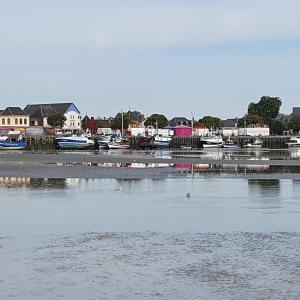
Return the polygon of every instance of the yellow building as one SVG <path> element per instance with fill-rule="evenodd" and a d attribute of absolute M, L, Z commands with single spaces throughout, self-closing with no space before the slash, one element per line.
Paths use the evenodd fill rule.
<path fill-rule="evenodd" d="M 22 130 L 27 129 L 25 128 L 29 126 L 29 115 L 19 107 L 8 107 L 4 110 L 0 112 L 0 129 L 18 130 Z"/>

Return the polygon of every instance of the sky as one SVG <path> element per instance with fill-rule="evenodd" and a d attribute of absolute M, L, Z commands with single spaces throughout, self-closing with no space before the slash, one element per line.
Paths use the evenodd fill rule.
<path fill-rule="evenodd" d="M 122 109 L 138 110 L 145 114 L 162 113 L 169 117 L 194 115 L 196 119 L 208 115 L 226 118 L 241 116 L 245 113 L 249 102 L 258 100 L 265 95 L 280 97 L 283 102 L 282 113 L 290 113 L 293 106 L 300 106 L 300 0 L 105 0 L 34 0 L 0 0 L 0 109 L 9 106 L 25 106 L 33 103 L 74 102 L 83 114 L 98 116 L 113 116 Z"/>

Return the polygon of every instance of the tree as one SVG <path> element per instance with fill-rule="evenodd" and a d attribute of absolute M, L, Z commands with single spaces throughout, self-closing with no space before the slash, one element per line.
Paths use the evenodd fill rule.
<path fill-rule="evenodd" d="M 248 114 L 257 115 L 263 118 L 265 123 L 269 125 L 271 125 L 272 121 L 278 116 L 282 102 L 280 98 L 278 97 L 263 96 L 258 103 L 251 102 L 248 107 Z"/>
<path fill-rule="evenodd" d="M 288 125 L 289 129 L 293 129 L 294 134 L 295 133 L 298 133 L 300 130 L 300 117 L 294 116 L 294 114 L 291 118 L 291 119 Z"/>
<path fill-rule="evenodd" d="M 275 135 L 279 135 L 283 134 L 283 131 L 287 129 L 286 128 L 284 124 L 280 121 L 278 120 L 274 120 L 271 125 L 270 127 L 271 133 Z"/>
<path fill-rule="evenodd" d="M 122 129 L 122 113 L 118 113 L 113 120 L 111 124 L 111 128 L 114 129 Z M 129 125 L 130 121 L 128 113 L 123 113 L 123 129 L 127 129 Z"/>
<path fill-rule="evenodd" d="M 210 116 L 207 116 L 203 117 L 203 118 L 199 120 L 199 123 L 203 124 L 204 126 L 208 128 L 212 128 L 214 129 L 222 127 L 222 122 L 220 118 Z"/>
<path fill-rule="evenodd" d="M 109 120 L 98 119 L 96 120 L 97 128 L 110 128 Z"/>
<path fill-rule="evenodd" d="M 55 114 L 53 115 L 48 117 L 47 121 L 48 125 L 50 125 L 52 127 L 57 127 L 61 128 L 63 127 L 66 120 L 67 120 L 65 116 L 61 114 Z"/>
<path fill-rule="evenodd" d="M 260 124 L 258 125 L 263 125 L 264 123 L 264 118 L 256 114 L 248 113 L 246 116 L 246 126 Z M 245 117 L 240 119 L 239 118 L 238 125 L 240 127 L 245 127 Z"/>
<path fill-rule="evenodd" d="M 163 128 L 167 126 L 168 124 L 168 120 L 164 115 L 160 114 L 152 114 L 151 116 L 146 119 L 145 124 L 147 126 L 151 126 L 149 125 L 156 126 L 156 123 L 158 128 Z"/>

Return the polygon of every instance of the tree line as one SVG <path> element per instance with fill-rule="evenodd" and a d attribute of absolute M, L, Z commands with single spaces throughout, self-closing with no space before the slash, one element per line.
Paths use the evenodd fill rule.
<path fill-rule="evenodd" d="M 281 134 L 287 130 L 292 130 L 295 132 L 300 132 L 300 118 L 292 114 L 290 115 L 280 115 L 280 109 L 282 105 L 282 100 L 278 97 L 262 96 L 258 102 L 250 102 L 248 106 L 247 112 L 244 117 L 237 119 L 239 127 L 263 125 L 268 125 L 272 134 Z M 194 120 L 194 126 L 202 125 L 208 128 L 216 129 L 224 126 L 223 122 L 220 117 L 212 116 L 205 116 L 198 120 Z M 168 126 L 169 122 L 166 116 L 162 114 L 156 113 L 145 119 L 143 124 L 146 126 L 152 126 L 162 128 Z M 96 120 L 98 128 L 105 128 L 109 127 L 113 129 L 120 129 L 122 126 L 122 114 L 120 111 L 115 117 L 109 120 L 98 119 Z M 48 117 L 48 124 L 53 127 L 63 127 L 64 123 L 66 120 L 65 116 L 57 114 Z M 123 113 L 123 127 L 126 128 L 132 123 L 130 112 Z"/>

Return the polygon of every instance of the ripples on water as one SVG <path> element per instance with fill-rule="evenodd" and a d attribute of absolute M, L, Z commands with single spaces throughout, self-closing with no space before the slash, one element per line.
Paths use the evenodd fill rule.
<path fill-rule="evenodd" d="M 1 262 L 0 280 L 1 299 L 110 299 L 243 299 L 300 299 L 300 233 L 291 233 L 279 232 L 270 234 L 248 233 L 208 234 L 113 233 L 91 233 L 56 237 L 6 238 L 0 239 L 0 255 L 6 259 Z"/>
<path fill-rule="evenodd" d="M 300 223 L 299 219 L 300 205 L 300 185 L 290 180 L 252 180 L 209 178 L 200 179 L 180 178 L 153 180 L 101 180 L 2 178 L 0 182 L 0 275 L 0 299 L 52 299 L 300 299 Z M 186 198 L 186 191 L 191 192 L 191 199 Z"/>

